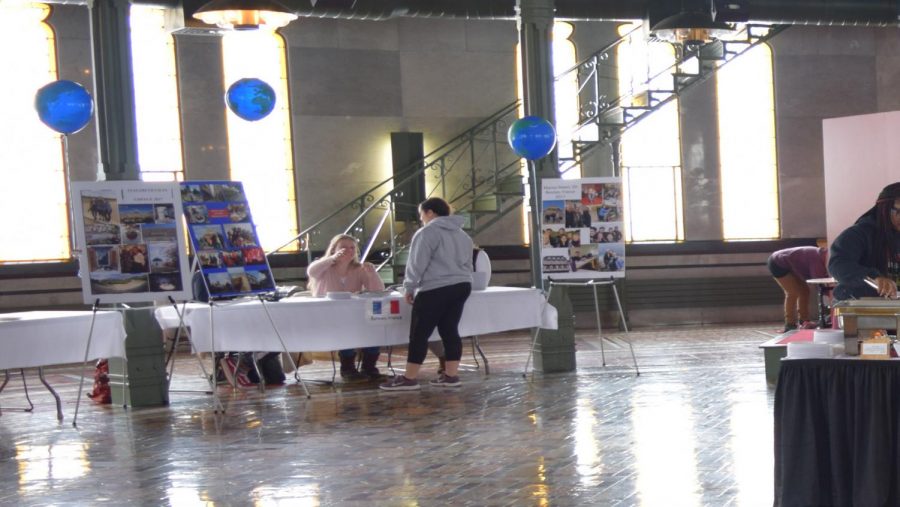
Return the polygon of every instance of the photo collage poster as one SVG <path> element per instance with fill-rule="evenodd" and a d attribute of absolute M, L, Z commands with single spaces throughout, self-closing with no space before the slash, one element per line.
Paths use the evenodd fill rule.
<path fill-rule="evenodd" d="M 166 301 L 170 296 L 177 301 L 191 300 L 190 272 L 182 222 L 179 216 L 181 205 L 178 183 L 150 183 L 138 181 L 104 181 L 100 182 L 72 182 L 71 188 L 73 212 L 80 263 L 80 273 L 84 303 L 92 304 L 99 299 L 99 303 L 125 303 Z"/>
<path fill-rule="evenodd" d="M 542 235 L 541 252 L 543 275 L 555 279 L 584 279 L 617 278 L 625 276 L 625 248 L 623 227 L 622 186 L 620 178 L 596 177 L 573 180 L 553 179 L 542 179 L 541 231 Z"/>
<path fill-rule="evenodd" d="M 270 292 L 275 291 L 275 282 L 265 254 L 261 247 L 242 183 L 229 181 L 193 181 L 181 183 L 181 199 L 194 251 L 198 259 L 202 275 L 212 299 Z"/>

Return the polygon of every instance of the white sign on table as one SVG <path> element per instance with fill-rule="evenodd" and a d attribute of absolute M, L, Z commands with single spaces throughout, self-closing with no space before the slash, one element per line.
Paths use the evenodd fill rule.
<path fill-rule="evenodd" d="M 367 299 L 365 310 L 367 319 L 374 322 L 382 322 L 403 320 L 403 313 L 401 310 L 401 298 L 388 298 Z"/>

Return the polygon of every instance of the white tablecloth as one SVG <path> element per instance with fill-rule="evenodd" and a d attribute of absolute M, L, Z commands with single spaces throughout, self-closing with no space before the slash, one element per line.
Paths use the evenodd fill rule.
<path fill-rule="evenodd" d="M 410 307 L 396 292 L 393 297 L 400 300 L 400 315 L 395 320 L 373 321 L 367 317 L 366 308 L 371 302 L 370 298 L 361 297 L 339 300 L 305 297 L 290 298 L 265 304 L 289 351 L 327 351 L 358 347 L 408 344 Z M 466 304 L 459 328 L 462 337 L 519 329 L 538 327 L 555 329 L 557 324 L 556 311 L 537 289 L 491 287 L 483 291 L 473 291 Z M 215 344 L 215 351 L 277 351 L 283 350 L 261 303 L 254 300 L 240 303 L 222 302 L 213 307 Z M 210 339 L 210 314 L 208 304 L 192 303 L 186 306 L 185 325 L 190 326 L 192 343 L 199 351 L 206 352 L 214 350 Z M 156 308 L 155 316 L 163 328 L 173 328 L 178 326 L 177 313 L 172 306 Z"/>
<path fill-rule="evenodd" d="M 58 364 L 81 363 L 84 358 L 90 327 L 92 311 L 34 311 L 28 312 L 0 314 L 0 370 L 7 369 L 35 367 Z M 93 359 L 125 356 L 125 332 L 121 313 L 114 311 L 99 311 L 96 316 L 88 359 Z"/>

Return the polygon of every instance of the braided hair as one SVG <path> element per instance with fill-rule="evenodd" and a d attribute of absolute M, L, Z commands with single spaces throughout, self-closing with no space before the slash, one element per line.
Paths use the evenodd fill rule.
<path fill-rule="evenodd" d="M 891 218 L 892 209 L 895 201 L 900 198 L 900 182 L 885 187 L 878 196 L 875 207 L 873 208 L 876 225 L 874 240 L 874 248 L 875 266 L 881 274 L 888 274 L 888 264 L 892 260 L 896 233 Z"/>

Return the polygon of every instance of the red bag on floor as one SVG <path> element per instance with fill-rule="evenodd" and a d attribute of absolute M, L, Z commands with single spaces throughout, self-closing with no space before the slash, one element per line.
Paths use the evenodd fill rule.
<path fill-rule="evenodd" d="M 86 395 L 94 401 L 101 404 L 112 404 L 111 391 L 109 385 L 109 367 L 107 359 L 100 359 L 95 367 L 94 380 L 92 392 Z"/>

